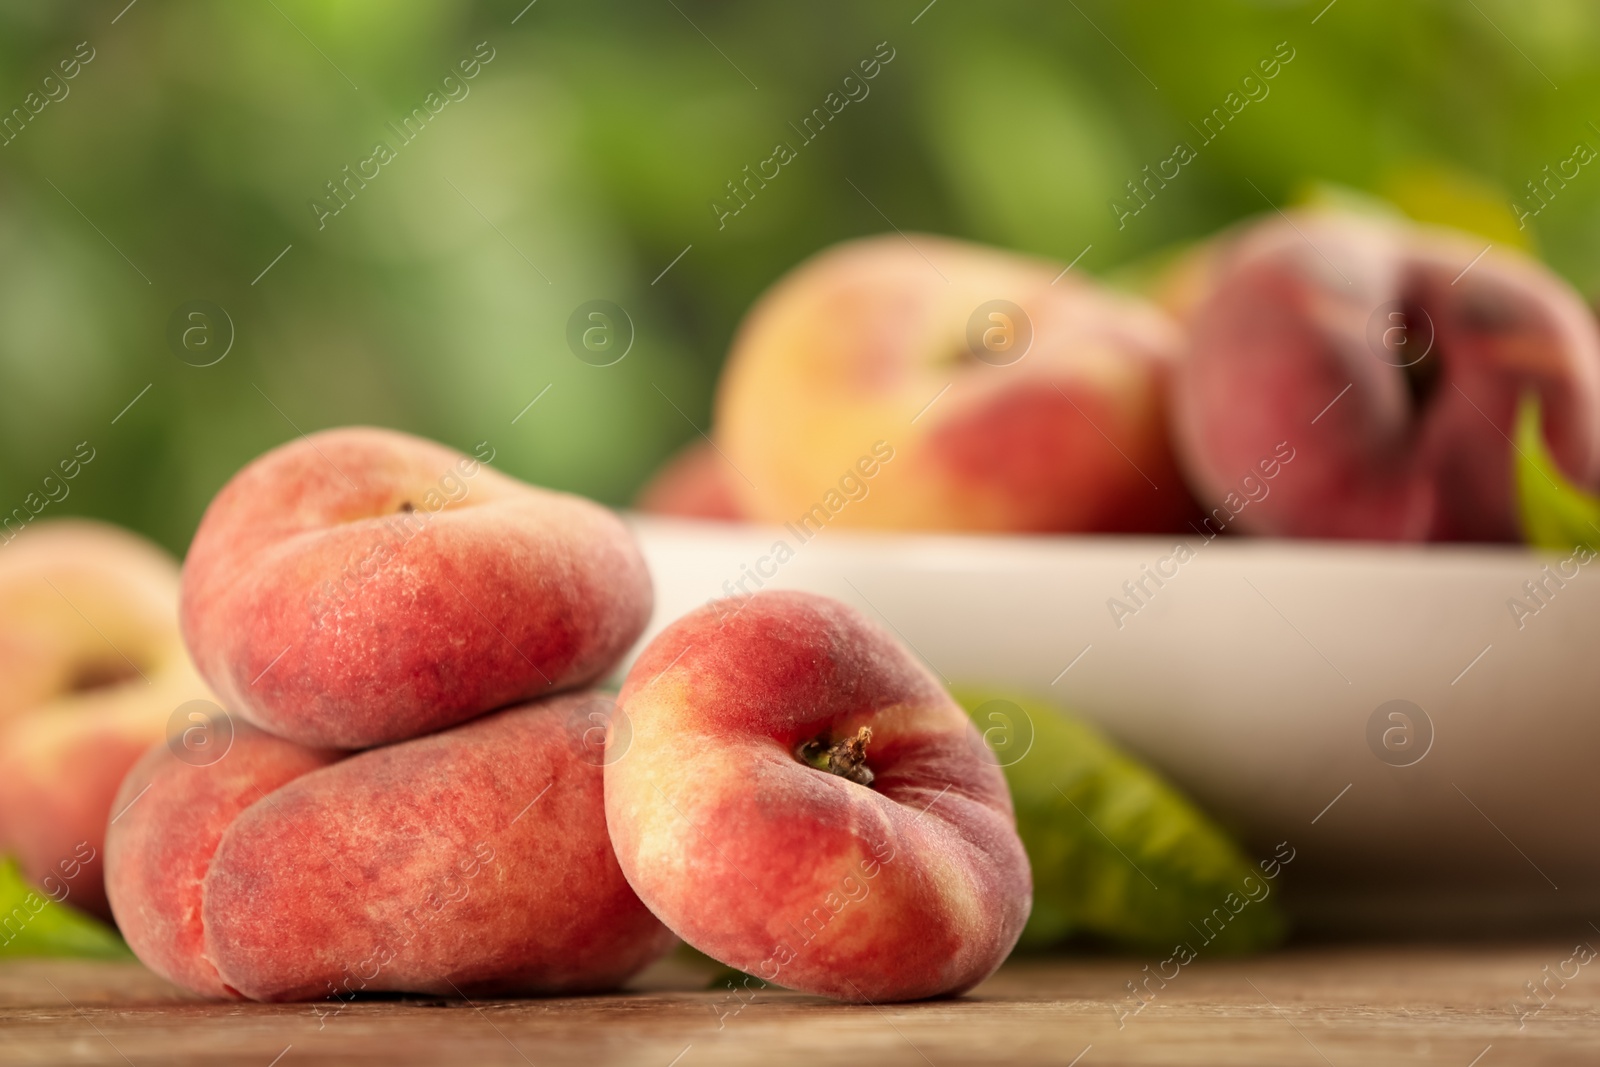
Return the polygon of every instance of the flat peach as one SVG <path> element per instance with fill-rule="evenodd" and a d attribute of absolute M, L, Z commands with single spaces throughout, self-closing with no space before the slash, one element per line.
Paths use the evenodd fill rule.
<path fill-rule="evenodd" d="M 367 752 L 289 783 L 237 818 L 220 845 L 208 876 L 204 911 L 207 954 L 240 992 L 257 1000 L 294 1000 L 377 989 L 460 994 L 587 992 L 613 988 L 664 952 L 675 941 L 628 888 L 610 848 L 604 824 L 603 775 L 581 736 L 591 725 L 581 713 L 597 696 L 579 693 L 505 711 L 439 734 Z"/>
<path fill-rule="evenodd" d="M 585 684 L 607 671 L 641 632 L 652 606 L 649 575 L 629 532 L 612 512 L 582 498 L 535 488 L 492 470 L 483 457 L 469 457 L 419 438 L 381 429 L 351 428 L 315 434 L 273 450 L 238 473 L 208 507 L 184 567 L 182 627 L 199 670 L 230 709 L 265 729 L 303 744 L 355 748 L 393 742 L 460 723 L 494 708 Z"/>
<path fill-rule="evenodd" d="M 119 803 L 130 805 L 108 838 L 108 878 L 114 911 L 137 955 L 159 973 L 201 994 L 276 1001 L 350 997 L 360 991 L 393 990 L 448 995 L 574 992 L 611 989 L 666 951 L 675 940 L 634 895 L 618 868 L 605 828 L 601 760 L 590 711 L 610 706 L 600 694 L 579 692 L 495 713 L 450 730 L 353 755 L 304 748 L 242 724 L 227 755 L 209 766 L 189 766 L 163 745 L 149 753 L 126 782 Z"/>
<path fill-rule="evenodd" d="M 700 951 L 764 981 L 849 1001 L 904 1000 L 962 992 L 992 973 L 1015 944 L 1031 907 L 1031 875 L 1014 823 L 1007 785 L 966 716 L 924 667 L 890 636 L 845 605 L 812 594 L 762 592 L 744 601 L 709 605 L 671 625 L 649 645 L 630 672 L 618 703 L 633 733 L 628 752 L 605 768 L 608 824 L 621 868 L 642 899 L 668 926 Z"/>
<path fill-rule="evenodd" d="M 823 251 L 778 280 L 751 310 L 739 329 L 717 392 L 715 440 L 738 474 L 727 479 L 743 514 L 756 522 L 787 523 L 806 537 L 830 526 L 987 531 L 1145 531 L 1178 529 L 1194 509 L 1168 444 L 1166 384 L 1182 343 L 1177 327 L 1155 304 L 1101 286 L 1063 265 L 939 237 L 893 234 L 852 241 Z"/>
<path fill-rule="evenodd" d="M 1189 352 L 1173 382 L 1174 426 L 1188 474 L 1207 507 L 1210 532 L 1232 527 L 1256 533 L 1304 537 L 1418 541 L 1513 541 L 1522 537 L 1513 490 L 1515 412 L 1524 396 L 1538 397 L 1550 451 L 1568 477 L 1587 487 L 1600 486 L 1600 330 L 1582 299 L 1566 282 L 1533 259 L 1467 234 L 1391 218 L 1319 209 L 1253 221 L 1219 238 L 1192 262 L 1178 299 L 1188 305 Z"/>
<path fill-rule="evenodd" d="M 151 747 L 130 771 L 113 803 L 118 814 L 106 838 L 106 888 L 118 926 L 136 955 L 156 973 L 192 991 L 215 997 L 239 996 L 206 953 L 202 916 L 206 879 L 220 841 L 241 812 L 265 800 L 277 787 L 342 757 L 335 751 L 309 749 L 280 739 L 239 722 L 233 722 L 231 744 L 220 760 L 197 765 L 183 761 L 166 742 Z"/>

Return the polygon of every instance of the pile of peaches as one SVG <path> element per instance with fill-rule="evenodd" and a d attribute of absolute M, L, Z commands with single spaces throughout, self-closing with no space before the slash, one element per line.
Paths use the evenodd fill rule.
<path fill-rule="evenodd" d="M 672 624 L 639 655 L 615 699 L 589 686 L 612 671 L 643 631 L 652 609 L 652 582 L 630 531 L 614 513 L 585 499 L 532 487 L 440 445 L 382 429 L 343 429 L 314 434 L 272 451 L 238 472 L 207 508 L 181 572 L 173 631 L 171 566 L 131 534 L 73 521 L 28 528 L 0 560 L 0 598 L 30 598 L 56 629 L 0 654 L 34 668 L 47 704 L 13 718 L 0 740 L 0 841 L 41 885 L 73 872 L 65 901 L 111 914 L 135 954 L 157 973 L 198 994 L 272 1001 L 326 998 L 380 990 L 444 994 L 584 992 L 615 988 L 681 939 L 760 980 L 856 1002 L 916 998 L 968 989 L 994 970 L 1014 946 L 1030 911 L 1031 879 L 1005 782 L 965 714 L 930 672 L 891 637 L 842 603 L 795 592 L 706 607 Z"/>
<path fill-rule="evenodd" d="M 854 1002 L 909 999 L 964 991 L 991 973 L 1014 947 L 1030 912 L 1032 883 L 1004 778 L 966 715 L 914 655 L 851 609 L 820 596 L 770 591 L 709 604 L 667 627 L 635 660 L 616 696 L 598 689 L 642 634 L 652 610 L 652 581 L 628 527 L 599 504 L 517 482 L 476 457 L 384 429 L 341 429 L 301 438 L 250 463 L 209 504 L 182 569 L 133 535 L 86 522 L 39 522 L 0 552 L 0 845 L 52 899 L 113 917 L 140 960 L 201 995 L 294 1001 L 384 990 L 454 995 L 614 989 L 681 940 L 755 979 Z M 1516 539 L 1510 435 L 1519 401 L 1535 396 L 1553 460 L 1581 487 L 1600 482 L 1600 333 L 1579 297 L 1533 260 L 1459 234 L 1374 215 L 1315 211 L 1248 224 L 1180 257 L 1148 298 L 1104 290 L 1067 267 L 933 238 L 881 237 L 827 251 L 780 282 L 748 316 L 720 386 L 716 442 L 674 460 L 643 496 L 647 511 L 778 523 L 988 531 L 1194 531 L 1399 540 Z"/>
<path fill-rule="evenodd" d="M 1240 533 L 1324 539 L 1493 542 L 1521 540 L 1511 443 L 1521 401 L 1536 398 L 1548 451 L 1568 481 L 1592 490 L 1600 481 L 1600 330 L 1579 294 L 1535 259 L 1481 237 L 1366 210 L 1322 206 L 1246 222 L 1140 273 L 1127 292 L 1101 286 L 1076 267 L 933 237 L 893 234 L 840 245 L 801 265 L 760 299 L 737 335 L 718 390 L 713 439 L 670 462 L 639 498 L 643 510 L 690 517 L 784 523 L 805 537 L 821 525 L 998 532 Z M 894 455 L 869 481 L 852 475 L 852 465 L 876 445 Z"/>

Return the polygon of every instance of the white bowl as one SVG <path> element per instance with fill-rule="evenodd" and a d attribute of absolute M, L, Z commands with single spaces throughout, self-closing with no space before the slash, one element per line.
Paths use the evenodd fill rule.
<path fill-rule="evenodd" d="M 1586 919 L 1600 913 L 1600 776 L 1594 765 L 1600 750 L 1600 564 L 1567 566 L 1564 585 L 1549 577 L 1561 559 L 1511 547 L 1388 546 L 1190 537 L 981 537 L 824 531 L 803 543 L 790 529 L 661 519 L 630 515 L 656 581 L 656 610 L 646 641 L 670 621 L 730 589 L 795 588 L 836 596 L 890 627 L 945 680 L 1040 696 L 1086 716 L 1169 776 L 1261 857 L 1285 840 L 1295 852 L 1288 900 L 1304 929 L 1431 932 L 1470 929 L 1587 928 Z M 1541 605 L 1523 587 L 1529 580 L 1547 582 Z M 786 543 L 794 557 L 778 565 L 773 549 Z M 1143 581 L 1136 601 L 1123 586 Z"/>

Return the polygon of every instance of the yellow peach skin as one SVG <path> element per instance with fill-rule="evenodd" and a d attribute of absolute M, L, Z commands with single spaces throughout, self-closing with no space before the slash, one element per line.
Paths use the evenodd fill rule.
<path fill-rule="evenodd" d="M 1141 531 L 1175 529 L 1193 508 L 1169 450 L 1163 387 L 1181 343 L 1176 328 L 1155 305 L 1101 288 L 1061 265 L 938 237 L 889 235 L 847 243 L 820 253 L 779 281 L 754 307 L 740 329 L 718 390 L 717 443 L 740 474 L 729 479 L 747 516 L 760 521 L 793 523 L 809 533 L 825 524 L 918 529 L 1021 531 Z M 1021 314 L 986 306 L 1008 300 Z"/>
<path fill-rule="evenodd" d="M 177 627 L 178 568 L 175 561 L 144 539 L 113 526 L 80 520 L 61 520 L 33 525 L 0 550 L 0 674 L 8 683 L 0 695 L 0 852 L 15 853 L 25 874 L 56 898 L 101 915 L 108 914 L 99 857 L 114 796 L 125 774 L 146 748 L 163 737 L 172 712 L 185 702 L 210 696 L 188 660 Z"/>

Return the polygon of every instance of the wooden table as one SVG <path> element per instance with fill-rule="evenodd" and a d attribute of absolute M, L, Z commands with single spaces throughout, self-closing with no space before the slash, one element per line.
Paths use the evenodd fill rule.
<path fill-rule="evenodd" d="M 1572 956 L 1572 946 L 1553 942 L 1504 946 L 1300 948 L 1246 961 L 1193 961 L 1136 1011 L 1125 982 L 1143 978 L 1143 962 L 1125 958 L 1015 960 L 969 997 L 947 1002 L 848 1007 L 794 994 L 767 990 L 743 1006 L 726 992 L 705 991 L 706 973 L 674 960 L 649 971 L 631 992 L 615 996 L 470 1003 L 414 998 L 313 1006 L 206 1003 L 185 996 L 136 964 L 24 961 L 0 964 L 0 1063 L 181 1064 L 215 1062 L 284 1067 L 312 1064 L 622 1064 L 658 1067 L 842 1063 L 870 1067 L 1026 1063 L 1104 1067 L 1116 1064 L 1444 1065 L 1448 1067 L 1600 1063 L 1600 963 L 1583 966 L 1563 988 L 1552 978 L 1544 1008 L 1519 1020 L 1510 1005 L 1534 1008 L 1523 983 L 1542 980 Z"/>

